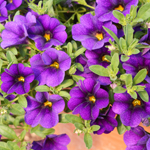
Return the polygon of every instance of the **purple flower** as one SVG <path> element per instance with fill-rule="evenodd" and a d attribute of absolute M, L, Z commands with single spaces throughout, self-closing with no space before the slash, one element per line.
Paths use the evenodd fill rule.
<path fill-rule="evenodd" d="M 6 0 L 8 3 L 6 7 L 8 10 L 13 10 L 17 8 L 22 4 L 22 0 Z"/>
<path fill-rule="evenodd" d="M 130 59 L 124 63 L 123 64 L 123 69 L 127 70 L 126 71 L 126 73 L 128 73 L 132 75 L 133 76 L 135 76 L 140 70 L 145 68 L 146 70 L 147 68 L 147 75 L 145 79 L 149 84 L 150 82 L 150 58 L 148 59 L 143 57 L 141 53 L 138 54 L 130 56 Z"/>
<path fill-rule="evenodd" d="M 14 20 L 16 21 L 7 22 L 5 25 L 5 29 L 3 31 L 1 37 L 2 35 L 2 40 L 3 40 L 1 44 L 1 47 L 5 49 L 6 48 L 8 47 L 17 45 L 22 44 L 27 44 L 28 40 L 27 38 L 28 36 L 27 29 L 32 25 L 36 23 L 36 21 L 35 16 L 31 14 L 31 12 L 27 13 L 26 17 L 19 15 L 15 16 Z"/>
<path fill-rule="evenodd" d="M 114 99 L 115 101 L 112 107 L 112 110 L 116 113 L 120 115 L 121 122 L 126 126 L 128 126 L 135 127 L 139 125 L 139 124 L 142 120 L 142 118 L 145 118 L 149 116 L 150 114 L 150 101 L 148 102 L 144 102 L 138 95 L 137 99 L 133 99 L 127 92 L 125 93 L 115 93 L 114 95 Z M 150 96 L 150 84 L 146 84 L 145 86 L 146 86 L 145 90 L 147 91 L 149 96 Z"/>
<path fill-rule="evenodd" d="M 44 15 L 39 16 L 37 20 L 37 24 L 29 29 L 28 31 L 29 35 L 29 39 L 30 38 L 35 41 L 36 44 L 35 44 L 38 49 L 40 50 L 44 50 L 53 46 L 61 45 L 65 42 L 67 38 L 67 34 L 65 30 L 66 28 L 65 26 L 60 24 L 59 20 L 55 18 L 52 18 L 46 14 Z"/>
<path fill-rule="evenodd" d="M 126 150 L 150 150 L 150 135 L 146 133 L 142 127 L 139 126 L 135 128 L 131 128 L 131 130 L 130 131 L 126 131 L 124 135 L 124 141 L 127 146 Z"/>
<path fill-rule="evenodd" d="M 100 111 L 98 118 L 95 120 L 93 120 L 91 121 L 91 125 L 99 125 L 100 127 L 101 128 L 97 131 L 94 131 L 94 134 L 98 134 L 99 135 L 103 133 L 106 133 L 107 134 L 114 130 L 115 127 L 117 127 L 118 123 L 116 119 L 115 118 L 115 114 L 112 110 L 112 107 L 111 107 L 106 111 L 101 113 Z"/>
<path fill-rule="evenodd" d="M 108 51 L 108 49 L 104 47 L 101 48 L 93 51 L 86 50 L 85 55 L 86 56 L 88 60 L 87 61 L 88 66 L 95 65 L 100 65 L 106 68 L 109 64 L 110 66 L 110 64 L 109 60 L 104 56 L 109 55 L 110 55 L 110 51 Z M 98 75 L 97 80 L 101 82 L 99 83 L 102 85 L 107 85 L 111 84 L 110 78 L 108 77 L 99 76 Z"/>
<path fill-rule="evenodd" d="M 30 84 L 34 79 L 34 75 L 32 69 L 28 67 L 24 67 L 24 65 L 20 63 L 19 64 L 15 64 L 11 65 L 9 69 L 5 69 L 5 72 L 2 73 L 1 78 L 2 82 L 3 82 L 1 86 L 1 89 L 8 94 L 15 92 L 18 94 L 24 94 L 28 92 L 29 92 L 30 88 Z"/>
<path fill-rule="evenodd" d="M 51 134 L 53 135 L 47 135 L 45 139 L 44 140 L 35 142 L 35 141 L 31 144 L 33 144 L 32 149 L 35 150 L 68 150 L 67 147 L 67 146 L 70 142 L 70 137 L 69 139 L 68 135 L 64 134 L 58 135 Z"/>
<path fill-rule="evenodd" d="M 59 121 L 58 114 L 59 113 L 63 110 L 65 106 L 65 102 L 64 102 L 63 98 L 58 95 L 50 95 L 46 92 L 37 92 L 34 98 L 30 96 L 27 97 L 27 102 L 28 104 L 26 109 L 25 107 L 26 112 L 25 117 L 25 122 L 33 127 L 37 126 L 39 123 L 42 127 L 46 128 L 50 128 L 56 125 L 58 122 Z"/>
<path fill-rule="evenodd" d="M 101 0 L 97 1 L 98 4 L 95 10 L 95 13 L 99 20 L 103 22 L 107 21 L 111 21 L 110 20 L 117 23 L 119 22 L 119 20 L 113 16 L 113 10 L 117 10 L 122 12 L 125 16 L 130 13 L 131 4 L 132 5 L 136 6 L 138 4 L 138 0 L 112 0 L 113 1 L 107 0 Z"/>
<path fill-rule="evenodd" d="M 73 25 L 72 30 L 72 35 L 74 40 L 81 41 L 82 45 L 89 50 L 93 50 L 98 49 L 104 46 L 104 44 L 108 42 L 110 38 L 111 39 L 113 40 L 113 39 L 103 28 L 103 26 L 108 28 L 114 32 L 116 34 L 117 34 L 117 30 L 115 25 L 114 25 L 110 22 L 106 22 L 104 23 L 99 21 L 97 17 L 96 19 L 96 16 L 92 16 L 92 14 L 84 14 L 80 19 L 80 23 L 78 24 Z"/>
<path fill-rule="evenodd" d="M 100 88 L 100 83 L 95 81 L 95 80 L 91 78 L 88 78 L 83 81 L 80 80 L 78 83 L 78 86 L 75 87 L 71 89 L 70 94 L 71 98 L 68 102 L 68 105 L 69 109 L 73 110 L 73 114 L 77 114 L 79 113 L 83 119 L 88 120 L 92 119 L 94 120 L 98 117 L 99 113 L 99 110 L 106 107 L 108 105 L 109 101 L 109 97 L 108 93 L 104 89 Z"/>
<path fill-rule="evenodd" d="M 45 84 L 53 87 L 59 85 L 64 79 L 65 75 L 65 71 L 69 69 L 71 64 L 71 59 L 65 52 L 56 50 L 57 49 L 51 48 L 47 50 L 42 54 L 38 54 L 33 56 L 30 60 L 31 66 L 33 71 L 35 75 L 35 79 L 38 80 L 40 85 L 44 85 Z"/>
<path fill-rule="evenodd" d="M 4 0 L 0 0 L 0 22 L 1 22 L 5 21 L 8 17 L 8 15 L 6 7 L 6 2 Z"/>

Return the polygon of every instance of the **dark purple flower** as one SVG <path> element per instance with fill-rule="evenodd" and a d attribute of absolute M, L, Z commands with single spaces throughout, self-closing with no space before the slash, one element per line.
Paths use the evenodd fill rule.
<path fill-rule="evenodd" d="M 15 10 L 17 8 L 22 4 L 22 0 L 6 0 L 8 3 L 6 7 L 8 10 Z"/>
<path fill-rule="evenodd" d="M 95 10 L 95 13 L 99 20 L 103 22 L 107 21 L 111 21 L 110 20 L 117 23 L 119 22 L 119 20 L 113 16 L 113 10 L 117 10 L 122 12 L 125 16 L 130 13 L 131 4 L 132 5 L 136 6 L 138 4 L 138 0 L 111 0 L 113 1 L 107 0 L 97 0 L 98 5 L 97 6 Z"/>
<path fill-rule="evenodd" d="M 5 72 L 2 73 L 1 78 L 2 82 L 3 82 L 1 86 L 1 89 L 8 94 L 15 92 L 18 94 L 24 94 L 28 92 L 29 92 L 30 88 L 30 84 L 34 79 L 34 75 L 32 69 L 28 67 L 24 67 L 24 65 L 20 63 L 19 64 L 15 64 L 11 65 L 9 69 L 5 69 Z"/>
<path fill-rule="evenodd" d="M 142 127 L 139 126 L 135 128 L 131 128 L 131 130 L 130 131 L 126 131 L 124 135 L 124 141 L 127 146 L 126 150 L 150 150 L 150 135 L 146 133 Z"/>
<path fill-rule="evenodd" d="M 91 123 L 91 125 L 99 125 L 100 127 L 101 128 L 97 131 L 94 131 L 94 134 L 98 134 L 99 135 L 103 133 L 106 133 L 107 134 L 114 130 L 115 127 L 117 127 L 118 123 L 116 119 L 115 118 L 115 114 L 112 110 L 112 107 L 110 107 L 107 111 L 103 112 L 100 112 L 98 118 L 96 120 L 92 120 Z"/>
<path fill-rule="evenodd" d="M 81 41 L 82 45 L 89 50 L 93 50 L 98 49 L 104 46 L 104 44 L 108 42 L 109 40 L 110 39 L 114 40 L 113 39 L 103 28 L 103 26 L 108 28 L 114 32 L 116 34 L 117 34 L 117 30 L 115 25 L 114 25 L 110 22 L 106 22 L 104 23 L 99 21 L 96 16 L 92 16 L 92 14 L 84 14 L 80 19 L 80 23 L 78 24 L 73 25 L 72 30 L 72 35 L 74 40 Z"/>
<path fill-rule="evenodd" d="M 108 51 L 108 49 L 104 47 L 101 48 L 93 51 L 86 50 L 85 55 L 86 56 L 88 60 L 87 61 L 88 66 L 95 65 L 100 65 L 106 68 L 109 64 L 110 66 L 110 64 L 109 60 L 104 56 L 109 55 L 110 55 L 110 51 Z M 98 75 L 97 80 L 101 82 L 99 83 L 102 85 L 107 85 L 111 84 L 110 78 L 108 77 L 99 76 Z"/>
<path fill-rule="evenodd" d="M 35 141 L 31 144 L 33 144 L 32 149 L 35 150 L 68 150 L 67 147 L 67 146 L 70 142 L 70 140 L 69 136 L 65 134 L 57 135 L 51 134 L 53 135 L 47 135 L 45 139 L 44 140 L 35 142 Z"/>
<path fill-rule="evenodd" d="M 138 95 L 137 99 L 133 99 L 127 92 L 125 93 L 115 93 L 114 95 L 114 99 L 115 101 L 112 107 L 113 111 L 121 116 L 120 117 L 120 118 L 122 122 L 125 126 L 129 126 L 134 127 L 138 126 L 139 124 L 142 120 L 142 118 L 145 118 L 149 116 L 150 114 L 150 101 L 148 102 L 144 102 Z M 146 88 L 145 89 L 148 93 L 149 97 L 150 95 L 150 84 L 146 84 Z"/>
<path fill-rule="evenodd" d="M 27 13 L 26 17 L 19 15 L 15 16 L 14 20 L 16 21 L 7 22 L 5 25 L 5 29 L 2 32 L 1 36 L 3 41 L 2 40 L 1 47 L 5 49 L 6 48 L 8 47 L 17 45 L 22 44 L 27 44 L 28 40 L 27 38 L 28 36 L 27 29 L 32 25 L 36 23 L 36 21 L 35 16 L 31 14 L 31 12 Z"/>
<path fill-rule="evenodd" d="M 65 42 L 67 38 L 67 34 L 65 30 L 66 28 L 65 26 L 60 24 L 59 20 L 55 18 L 52 18 L 46 14 L 44 15 L 42 15 L 37 18 L 37 24 L 29 29 L 28 31 L 29 35 L 29 39 L 30 38 L 35 41 L 35 43 L 36 47 L 40 50 L 44 50 L 53 46 L 53 45 L 56 46 L 61 45 Z"/>
<path fill-rule="evenodd" d="M 56 50 L 57 49 L 51 48 L 47 50 L 42 54 L 38 54 L 33 56 L 30 60 L 31 66 L 33 71 L 35 75 L 35 79 L 39 81 L 39 85 L 43 85 L 45 84 L 53 87 L 59 85 L 64 79 L 65 75 L 65 71 L 69 69 L 71 64 L 71 59 L 65 52 Z"/>
<path fill-rule="evenodd" d="M 63 110 L 65 106 L 65 102 L 64 102 L 63 98 L 58 95 L 49 95 L 49 93 L 45 92 L 37 92 L 34 98 L 30 96 L 27 97 L 27 102 L 28 104 L 26 109 L 25 107 L 26 112 L 25 117 L 25 122 L 33 127 L 37 126 L 39 123 L 42 127 L 46 128 L 50 128 L 54 126 L 58 123 L 59 119 L 58 114 L 59 113 Z"/>
<path fill-rule="evenodd" d="M 6 2 L 4 0 L 0 0 L 0 22 L 1 22 L 5 21 L 8 17 L 8 15 L 6 7 Z"/>
<path fill-rule="evenodd" d="M 138 53 L 140 54 L 132 55 L 131 55 L 129 60 L 124 63 L 123 64 L 123 69 L 127 70 L 126 71 L 126 73 L 128 73 L 132 75 L 133 76 L 135 76 L 140 70 L 145 68 L 146 70 L 147 68 L 147 75 L 145 79 L 149 84 L 150 82 L 150 58 L 148 59 L 143 57 L 142 54 L 143 53 Z"/>
<path fill-rule="evenodd" d="M 99 110 L 106 107 L 108 105 L 109 101 L 109 97 L 108 93 L 104 89 L 100 88 L 100 83 L 95 81 L 95 80 L 91 78 L 88 78 L 83 81 L 80 80 L 77 84 L 79 85 L 71 89 L 70 94 L 71 98 L 68 102 L 68 105 L 69 109 L 73 110 L 73 114 L 77 114 L 79 113 L 83 119 L 88 120 L 92 119 L 94 120 L 98 117 L 99 113 Z"/>

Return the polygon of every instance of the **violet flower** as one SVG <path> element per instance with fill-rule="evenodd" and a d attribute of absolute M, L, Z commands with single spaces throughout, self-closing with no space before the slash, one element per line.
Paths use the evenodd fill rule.
<path fill-rule="evenodd" d="M 6 2 L 4 0 L 0 0 L 0 22 L 2 22 L 6 20 L 7 20 L 8 16 L 8 13 L 6 7 Z"/>
<path fill-rule="evenodd" d="M 79 41 L 81 42 L 83 46 L 89 50 L 93 50 L 98 49 L 104 46 L 104 44 L 108 42 L 110 38 L 111 39 L 113 40 L 113 39 L 103 28 L 103 26 L 108 28 L 114 32 L 116 34 L 117 34 L 117 30 L 115 25 L 114 25 L 110 22 L 100 22 L 96 16 L 92 16 L 92 14 L 84 14 L 80 19 L 80 23 L 78 24 L 73 25 L 72 30 L 72 35 L 74 40 Z"/>
<path fill-rule="evenodd" d="M 91 125 L 99 125 L 100 127 L 101 128 L 97 131 L 94 131 L 94 134 L 98 134 L 99 135 L 103 133 L 107 134 L 114 130 L 115 127 L 117 127 L 118 123 L 116 119 L 115 118 L 115 114 L 112 110 L 112 107 L 110 107 L 107 111 L 103 112 L 100 112 L 98 118 L 96 120 L 92 120 L 91 123 Z"/>
<path fill-rule="evenodd" d="M 112 109 L 115 113 L 120 115 L 121 122 L 126 126 L 128 126 L 135 127 L 139 125 L 142 120 L 142 118 L 145 118 L 149 116 L 150 114 L 150 101 L 148 102 L 144 102 L 138 95 L 137 99 L 133 99 L 127 92 L 123 93 L 115 93 L 114 95 L 114 99 L 115 101 L 112 107 Z M 150 84 L 149 84 L 144 85 L 146 86 L 145 90 L 146 90 L 149 96 L 150 96 Z"/>
<path fill-rule="evenodd" d="M 116 23 L 120 22 L 119 21 L 118 19 L 113 16 L 113 10 L 117 10 L 121 12 L 122 12 L 122 14 L 126 16 L 126 15 L 130 13 L 131 4 L 132 5 L 136 6 L 138 4 L 138 0 L 112 0 L 113 1 L 107 0 L 97 0 L 98 5 L 96 6 L 95 13 L 99 20 L 103 22 L 107 21 L 111 21 L 110 20 Z"/>
<path fill-rule="evenodd" d="M 65 134 L 57 135 L 51 134 L 53 135 L 47 135 L 45 139 L 40 141 L 35 141 L 31 144 L 33 144 L 32 149 L 35 150 L 68 150 L 67 147 L 67 146 L 70 142 L 70 140 L 69 136 Z"/>
<path fill-rule="evenodd" d="M 68 100 L 68 105 L 69 109 L 73 110 L 73 114 L 77 114 L 79 113 L 83 119 L 87 120 L 91 120 L 91 119 L 95 120 L 98 116 L 99 114 L 99 110 L 106 107 L 109 103 L 109 97 L 108 93 L 104 89 L 100 88 L 100 83 L 95 81 L 95 80 L 91 78 L 88 78 L 83 81 L 80 80 L 77 84 L 79 85 L 71 89 L 70 94 L 71 97 L 69 101 Z"/>
<path fill-rule="evenodd" d="M 5 72 L 2 73 L 1 78 L 2 82 L 1 89 L 8 94 L 15 92 L 18 94 L 24 94 L 28 92 L 29 92 L 30 88 L 30 84 L 34 79 L 34 75 L 32 69 L 28 67 L 24 67 L 24 65 L 20 63 L 19 64 L 15 64 L 11 65 L 9 69 L 5 69 Z"/>
<path fill-rule="evenodd" d="M 37 24 L 29 29 L 28 31 L 29 35 L 29 39 L 30 38 L 35 41 L 35 43 L 36 47 L 40 50 L 44 50 L 53 46 L 56 46 L 61 45 L 65 42 L 67 38 L 67 34 L 65 30 L 66 28 L 65 26 L 60 24 L 59 20 L 55 18 L 52 18 L 46 14 L 44 15 L 40 15 L 37 19 Z"/>
<path fill-rule="evenodd" d="M 147 68 L 147 74 L 145 79 L 149 84 L 150 82 L 150 58 L 148 59 L 143 57 L 142 54 L 143 53 L 138 53 L 140 54 L 132 55 L 131 55 L 129 60 L 124 63 L 123 64 L 123 69 L 127 70 L 126 71 L 126 73 L 130 74 L 134 77 L 140 70 L 145 68 L 146 70 Z"/>
<path fill-rule="evenodd" d="M 45 92 L 37 92 L 34 98 L 30 96 L 27 97 L 27 102 L 28 104 L 26 109 L 25 107 L 26 112 L 25 117 L 25 122 L 33 127 L 37 126 L 39 123 L 42 127 L 46 128 L 50 128 L 54 126 L 58 123 L 59 119 L 58 114 L 59 113 L 63 110 L 65 106 L 65 102 L 64 102 L 63 98 L 58 95 L 49 95 L 49 93 Z"/>
<path fill-rule="evenodd" d="M 22 0 L 6 0 L 8 3 L 6 7 L 8 10 L 15 10 L 17 8 L 22 4 Z"/>
<path fill-rule="evenodd" d="M 39 81 L 39 85 L 43 85 L 45 84 L 53 87 L 59 85 L 64 79 L 65 75 L 65 71 L 69 69 L 71 64 L 71 58 L 65 52 L 56 50 L 57 49 L 51 48 L 47 50 L 42 54 L 37 54 L 33 56 L 30 60 L 31 67 L 35 75 L 35 79 Z"/>
<path fill-rule="evenodd" d="M 131 128 L 131 130 L 130 131 L 126 131 L 124 135 L 124 141 L 127 146 L 126 150 L 150 150 L 150 135 L 146 133 L 142 127 L 139 126 L 135 128 Z"/>

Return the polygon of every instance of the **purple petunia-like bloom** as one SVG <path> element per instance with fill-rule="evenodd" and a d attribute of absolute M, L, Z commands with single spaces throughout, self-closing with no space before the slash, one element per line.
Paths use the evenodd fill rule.
<path fill-rule="evenodd" d="M 30 84 L 34 79 L 34 75 L 32 69 L 28 67 L 24 67 L 24 65 L 20 63 L 19 64 L 15 64 L 11 65 L 9 69 L 5 69 L 5 72 L 2 73 L 1 78 L 2 82 L 3 82 L 1 86 L 1 89 L 8 94 L 15 92 L 18 94 L 24 94 L 28 92 L 29 92 L 30 88 Z"/>
<path fill-rule="evenodd" d="M 36 47 L 40 50 L 44 50 L 53 46 L 53 45 L 56 46 L 61 45 L 65 42 L 67 38 L 67 34 L 65 30 L 66 28 L 65 26 L 60 24 L 59 20 L 55 18 L 52 18 L 46 14 L 44 15 L 40 15 L 37 19 L 37 23 L 36 25 L 31 27 L 28 31 L 29 35 L 29 39 L 30 38 L 35 41 L 35 43 Z"/>
<path fill-rule="evenodd" d="M 5 21 L 8 17 L 8 13 L 6 7 L 6 2 L 4 0 L 0 0 L 0 22 L 1 22 Z"/>
<path fill-rule="evenodd" d="M 63 110 L 65 106 L 65 102 L 64 102 L 63 98 L 58 95 L 49 95 L 49 93 L 45 92 L 37 92 L 34 98 L 30 96 L 27 97 L 27 102 L 28 104 L 26 109 L 25 107 L 26 112 L 25 117 L 25 122 L 33 127 L 37 126 L 39 123 L 42 127 L 46 128 L 50 128 L 56 125 L 58 122 L 59 121 L 58 114 L 59 113 Z"/>
<path fill-rule="evenodd" d="M 119 21 L 118 19 L 113 16 L 113 10 L 117 10 L 121 12 L 122 12 L 122 14 L 126 16 L 126 15 L 130 13 L 131 4 L 132 5 L 136 6 L 138 4 L 138 0 L 97 0 L 98 5 L 97 6 L 95 10 L 95 13 L 99 20 L 103 22 L 107 21 L 111 21 L 110 20 L 116 23 L 120 22 Z"/>
<path fill-rule="evenodd" d="M 145 58 L 141 55 L 143 54 L 141 53 L 138 54 L 130 56 L 130 59 L 127 61 L 123 63 L 123 69 L 127 70 L 126 71 L 126 73 L 128 73 L 132 75 L 133 76 L 135 76 L 140 70 L 145 68 L 146 70 L 147 68 L 147 74 L 145 79 L 149 84 L 150 82 L 150 58 L 148 59 L 149 58 Z"/>
<path fill-rule="evenodd" d="M 109 103 L 109 97 L 108 93 L 104 89 L 100 88 L 100 83 L 95 81 L 95 80 L 91 78 L 88 78 L 83 81 L 80 80 L 77 84 L 79 85 L 71 89 L 70 94 L 71 97 L 69 101 L 68 100 L 68 105 L 69 109 L 73 110 L 73 114 L 77 114 L 79 113 L 83 119 L 88 120 L 92 119 L 94 120 L 98 117 L 99 113 L 99 110 L 106 107 Z"/>
<path fill-rule="evenodd" d="M 57 135 L 51 134 L 53 135 L 47 135 L 45 139 L 40 141 L 35 141 L 31 144 L 33 144 L 32 149 L 35 150 L 68 150 L 67 147 L 67 146 L 70 142 L 70 139 L 68 135 L 66 134 Z"/>
<path fill-rule="evenodd" d="M 8 4 L 7 4 L 6 8 L 9 10 L 14 10 L 19 7 L 22 3 L 22 0 L 6 0 Z"/>
<path fill-rule="evenodd" d="M 43 85 L 46 84 L 46 85 L 54 87 L 60 84 L 64 79 L 65 75 L 65 71 L 69 69 L 71 64 L 71 59 L 69 56 L 69 55 L 62 51 L 59 51 L 53 48 L 51 48 L 47 50 L 42 54 L 38 54 L 33 56 L 30 60 L 31 67 L 35 75 L 35 79 L 39 81 L 39 85 Z"/>
<path fill-rule="evenodd" d="M 91 125 L 99 125 L 100 127 L 101 128 L 97 131 L 94 131 L 94 134 L 98 134 L 99 135 L 103 133 L 106 133 L 107 134 L 114 130 L 115 127 L 117 127 L 118 123 L 116 119 L 115 118 L 115 114 L 112 110 L 112 107 L 110 107 L 107 111 L 103 112 L 100 112 L 98 118 L 96 120 L 92 120 L 91 123 Z"/>
<path fill-rule="evenodd" d="M 117 34 L 117 30 L 116 26 L 111 23 L 113 22 L 100 22 L 97 17 L 92 15 L 93 14 L 84 14 L 80 19 L 80 23 L 78 24 L 73 25 L 72 29 L 72 33 L 73 39 L 81 42 L 83 46 L 89 50 L 95 50 L 100 48 L 104 46 L 104 44 L 108 42 L 110 38 L 111 39 L 113 40 L 113 39 L 103 28 L 103 26 L 108 28 L 114 32 L 116 34 Z"/>
<path fill-rule="evenodd" d="M 149 116 L 150 114 L 150 101 L 148 102 L 144 102 L 138 95 L 137 99 L 133 99 L 127 92 L 123 93 L 115 93 L 114 95 L 114 99 L 115 101 L 112 107 L 112 109 L 115 113 L 120 115 L 121 122 L 126 126 L 128 126 L 135 127 L 139 125 L 139 124 L 142 120 L 142 118 L 145 118 Z M 146 86 L 145 90 L 146 90 L 149 96 L 150 96 L 150 84 L 146 84 L 145 86 Z"/>
<path fill-rule="evenodd" d="M 130 131 L 126 131 L 124 135 L 124 141 L 127 146 L 126 150 L 150 150 L 150 135 L 146 133 L 142 127 L 139 126 L 135 128 L 131 128 L 131 130 Z"/>

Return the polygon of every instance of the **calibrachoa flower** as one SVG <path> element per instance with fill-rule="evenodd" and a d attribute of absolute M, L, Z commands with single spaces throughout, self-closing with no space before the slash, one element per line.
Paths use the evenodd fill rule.
<path fill-rule="evenodd" d="M 95 120 L 93 120 L 91 121 L 91 125 L 99 125 L 100 127 L 101 128 L 97 131 L 94 131 L 94 133 L 99 135 L 103 133 L 106 133 L 107 134 L 114 130 L 115 127 L 117 127 L 118 123 L 116 119 L 115 118 L 115 114 L 112 110 L 112 107 L 110 107 L 107 111 L 103 112 L 100 112 L 98 118 Z"/>
<path fill-rule="evenodd" d="M 20 63 L 19 64 L 15 64 L 11 65 L 9 69 L 5 69 L 5 72 L 2 73 L 1 78 L 2 82 L 3 82 L 1 86 L 1 89 L 8 94 L 15 92 L 18 94 L 24 94 L 28 92 L 29 92 L 30 88 L 30 84 L 34 79 L 34 75 L 32 69 L 28 67 L 24 67 L 24 65 Z"/>
<path fill-rule="evenodd" d="M 8 17 L 8 15 L 6 7 L 6 2 L 4 0 L 0 0 L 0 22 L 1 22 L 5 21 Z"/>
<path fill-rule="evenodd" d="M 35 75 L 35 79 L 39 81 L 39 85 L 43 85 L 46 84 L 53 87 L 59 85 L 64 79 L 65 75 L 65 71 L 69 69 L 71 64 L 71 59 L 65 52 L 56 50 L 57 49 L 51 48 L 47 50 L 42 54 L 38 54 L 33 56 L 30 60 L 31 66 Z"/>
<path fill-rule="evenodd" d="M 57 135 L 51 134 L 53 135 L 47 135 L 45 139 L 40 141 L 35 142 L 37 141 L 35 141 L 31 144 L 33 144 L 32 149 L 35 150 L 68 150 L 67 147 L 67 146 L 70 142 L 70 140 L 69 136 L 65 134 Z"/>
<path fill-rule="evenodd" d="M 147 68 L 147 75 L 145 79 L 149 84 L 150 82 L 150 58 L 148 59 L 143 57 L 142 54 L 143 53 L 138 53 L 140 54 L 132 55 L 131 55 L 129 60 L 124 63 L 123 64 L 123 69 L 127 70 L 126 71 L 126 73 L 128 73 L 132 75 L 133 76 L 135 76 L 140 70 L 145 68 L 146 70 Z"/>
<path fill-rule="evenodd" d="M 108 28 L 114 32 L 116 34 L 117 34 L 117 30 L 115 25 L 114 25 L 110 22 L 100 22 L 97 17 L 92 15 L 93 14 L 84 14 L 80 19 L 80 23 L 78 24 L 73 25 L 72 29 L 72 33 L 73 39 L 77 41 L 81 41 L 82 45 L 89 50 L 95 50 L 100 48 L 104 46 L 105 43 L 109 41 L 109 39 L 113 39 L 103 28 L 103 26 Z"/>
<path fill-rule="evenodd" d="M 25 107 L 26 112 L 25 117 L 25 122 L 33 127 L 37 126 L 39 123 L 42 127 L 46 128 L 50 128 L 56 125 L 58 122 L 59 121 L 58 114 L 59 113 L 63 110 L 65 106 L 65 102 L 64 102 L 63 98 L 58 95 L 49 95 L 49 93 L 45 92 L 37 92 L 34 98 L 30 96 L 27 97 L 27 102 L 28 104 L 26 109 Z"/>
<path fill-rule="evenodd" d="M 118 23 L 119 21 L 118 19 L 113 16 L 113 10 L 117 10 L 123 13 L 124 16 L 125 14 L 125 16 L 130 13 L 131 4 L 132 5 L 136 6 L 138 4 L 138 0 L 112 0 L 113 1 L 107 0 L 98 0 L 97 2 L 98 4 L 95 10 L 95 13 L 99 20 L 104 22 L 107 21 L 111 20 L 112 21 Z"/>
<path fill-rule="evenodd" d="M 124 141 L 127 146 L 126 150 L 150 150 L 150 135 L 146 133 L 142 127 L 139 126 L 135 128 L 131 128 L 131 130 L 130 131 L 126 131 L 124 135 Z"/>
<path fill-rule="evenodd" d="M 139 124 L 142 120 L 142 118 L 145 118 L 149 116 L 150 114 L 150 101 L 148 102 L 144 102 L 138 95 L 137 99 L 133 99 L 127 92 L 123 93 L 115 93 L 114 95 L 114 99 L 115 101 L 112 107 L 112 110 L 116 113 L 120 115 L 121 122 L 126 126 L 128 126 L 135 127 L 139 125 Z M 146 84 L 145 86 L 146 86 L 145 90 L 147 91 L 149 96 L 150 96 L 150 84 Z"/>
<path fill-rule="evenodd" d="M 9 10 L 13 10 L 17 8 L 22 4 L 22 0 L 6 0 L 8 4 L 7 4 L 6 8 Z"/>
<path fill-rule="evenodd" d="M 66 28 L 65 26 L 60 24 L 59 20 L 55 18 L 52 18 L 46 14 L 44 15 L 39 16 L 37 20 L 37 24 L 28 30 L 29 36 L 32 40 L 34 40 L 36 44 L 35 44 L 38 49 L 40 50 L 44 50 L 53 46 L 61 45 L 65 42 L 67 38 L 67 34 L 65 30 Z"/>
<path fill-rule="evenodd" d="M 100 83 L 95 81 L 95 80 L 91 78 L 88 78 L 83 81 L 80 80 L 77 84 L 78 84 L 78 86 L 71 89 L 70 94 L 71 97 L 69 101 L 68 100 L 68 105 L 69 109 L 73 110 L 73 114 L 77 114 L 79 113 L 83 119 L 88 120 L 93 119 L 93 120 L 97 118 L 99 114 L 99 110 L 106 107 L 108 105 L 109 101 L 109 97 L 108 93 L 104 89 L 100 88 Z"/>

